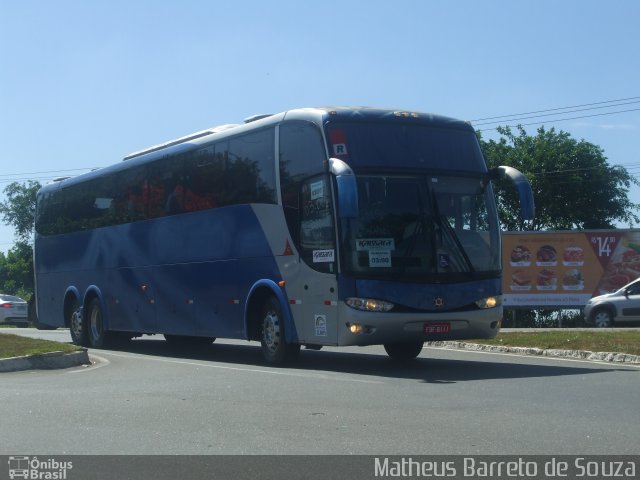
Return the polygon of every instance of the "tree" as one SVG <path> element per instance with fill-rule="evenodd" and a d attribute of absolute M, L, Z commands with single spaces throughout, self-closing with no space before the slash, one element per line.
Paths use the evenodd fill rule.
<path fill-rule="evenodd" d="M 32 240 L 35 215 L 36 199 L 36 195 L 41 186 L 39 182 L 30 180 L 25 183 L 13 182 L 7 186 L 4 190 L 7 200 L 4 202 L 0 202 L 0 213 L 5 224 L 14 226 L 16 238 L 19 241 L 29 244 Z"/>
<path fill-rule="evenodd" d="M 0 290 L 4 293 L 10 293 L 29 300 L 34 291 L 34 281 L 33 252 L 31 246 L 22 242 L 18 242 L 6 255 L 0 251 Z"/>
<path fill-rule="evenodd" d="M 15 227 L 16 244 L 6 255 L 0 252 L 0 290 L 4 293 L 13 293 L 24 298 L 28 299 L 32 296 L 34 288 L 33 250 L 31 245 L 33 236 L 33 230 L 35 214 L 36 194 L 41 186 L 39 182 L 29 181 L 24 184 L 14 182 L 8 185 L 4 190 L 7 200 L 0 203 L 0 213 L 5 224 Z"/>
<path fill-rule="evenodd" d="M 529 136 L 522 127 L 518 127 L 519 134 L 514 134 L 509 127 L 499 127 L 498 132 L 503 136 L 497 141 L 480 141 L 489 166 L 507 165 L 517 168 L 528 177 L 533 189 L 536 206 L 536 218 L 531 222 L 524 222 L 519 217 L 518 199 L 515 190 L 506 183 L 498 182 L 496 188 L 502 224 L 506 230 L 545 230 L 600 229 L 614 228 L 617 221 L 632 224 L 640 222 L 636 212 L 640 206 L 631 202 L 628 197 L 629 188 L 640 183 L 623 167 L 609 165 L 602 149 L 594 144 L 582 140 L 578 142 L 566 132 L 539 128 L 536 136 Z"/>

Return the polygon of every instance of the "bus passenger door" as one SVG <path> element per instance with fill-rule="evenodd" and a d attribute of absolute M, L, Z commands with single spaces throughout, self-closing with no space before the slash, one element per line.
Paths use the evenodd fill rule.
<path fill-rule="evenodd" d="M 306 265 L 302 267 L 303 275 L 303 298 L 306 332 L 309 342 L 324 345 L 337 345 L 337 254 L 335 246 L 335 234 L 332 199 L 329 177 L 324 174 L 303 181 L 301 187 L 301 203 L 300 234 L 299 239 L 301 259 Z"/>

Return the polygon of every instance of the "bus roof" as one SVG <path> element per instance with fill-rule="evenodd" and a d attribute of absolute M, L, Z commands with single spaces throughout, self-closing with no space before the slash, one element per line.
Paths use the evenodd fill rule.
<path fill-rule="evenodd" d="M 208 142 L 215 136 L 217 140 L 228 135 L 249 131 L 278 123 L 285 120 L 298 120 L 309 121 L 322 127 L 325 122 L 332 121 L 339 121 L 356 122 L 360 121 L 375 122 L 414 122 L 435 127 L 453 128 L 473 131 L 471 123 L 445 116 L 428 113 L 398 109 L 388 109 L 375 107 L 351 106 L 327 106 L 292 109 L 278 114 L 268 115 L 256 115 L 248 118 L 241 124 L 224 124 L 194 133 L 131 153 L 123 157 L 124 161 L 134 161 L 143 163 L 156 158 L 160 153 L 165 154 L 177 153 Z M 101 175 L 105 171 L 119 170 L 125 168 L 121 162 L 74 177 L 56 179 L 55 185 L 66 184 Z"/>
<path fill-rule="evenodd" d="M 124 161 L 132 159 L 143 155 L 149 153 L 167 148 L 171 146 L 183 143 L 227 130 L 239 126 L 236 124 L 226 124 L 197 132 L 166 142 L 138 151 L 131 153 L 123 158 Z"/>
<path fill-rule="evenodd" d="M 338 106 L 334 107 L 325 107 L 316 109 L 325 112 L 330 119 L 336 119 L 354 121 L 360 120 L 371 121 L 394 121 L 406 119 L 414 119 L 422 123 L 432 124 L 432 126 L 455 127 L 465 129 L 471 129 L 470 123 L 449 117 L 445 116 L 411 110 L 395 109 L 387 109 L 372 107 L 347 107 Z"/>
<path fill-rule="evenodd" d="M 331 106 L 330 107 L 302 108 L 290 110 L 277 115 L 265 114 L 256 115 L 246 118 L 242 124 L 226 124 L 197 132 L 126 155 L 123 160 L 128 160 L 176 145 L 189 142 L 200 138 L 250 124 L 250 128 L 254 127 L 254 123 L 264 120 L 268 123 L 277 118 L 281 120 L 286 119 L 290 120 L 297 119 L 314 120 L 320 125 L 324 120 L 335 119 L 353 121 L 363 120 L 368 121 L 383 121 L 409 119 L 415 119 L 423 123 L 428 123 L 434 126 L 443 126 L 470 129 L 470 123 L 444 116 L 413 111 L 394 109 L 386 109 L 371 107 L 357 107 Z"/>

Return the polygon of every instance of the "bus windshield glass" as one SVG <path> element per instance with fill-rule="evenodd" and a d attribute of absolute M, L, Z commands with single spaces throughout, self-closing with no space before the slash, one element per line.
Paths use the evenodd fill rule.
<path fill-rule="evenodd" d="M 357 275 L 413 279 L 420 278 L 456 281 L 493 274 L 500 269 L 498 226 L 489 188 L 485 186 L 479 177 L 432 175 L 392 175 L 359 174 L 357 178 L 359 201 L 359 214 L 357 218 L 343 220 L 343 250 L 347 272 Z"/>

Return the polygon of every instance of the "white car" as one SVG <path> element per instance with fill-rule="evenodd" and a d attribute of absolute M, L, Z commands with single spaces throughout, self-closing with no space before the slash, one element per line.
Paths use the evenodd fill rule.
<path fill-rule="evenodd" d="M 592 298 L 588 301 L 583 311 L 586 321 L 598 327 L 611 327 L 614 323 L 619 324 L 627 322 L 640 322 L 640 278 L 624 286 L 615 292 L 602 295 Z"/>
<path fill-rule="evenodd" d="M 14 325 L 18 324 L 26 326 L 28 325 L 28 311 L 27 302 L 20 298 L 12 295 L 0 294 L 0 324 L 9 324 Z"/>

